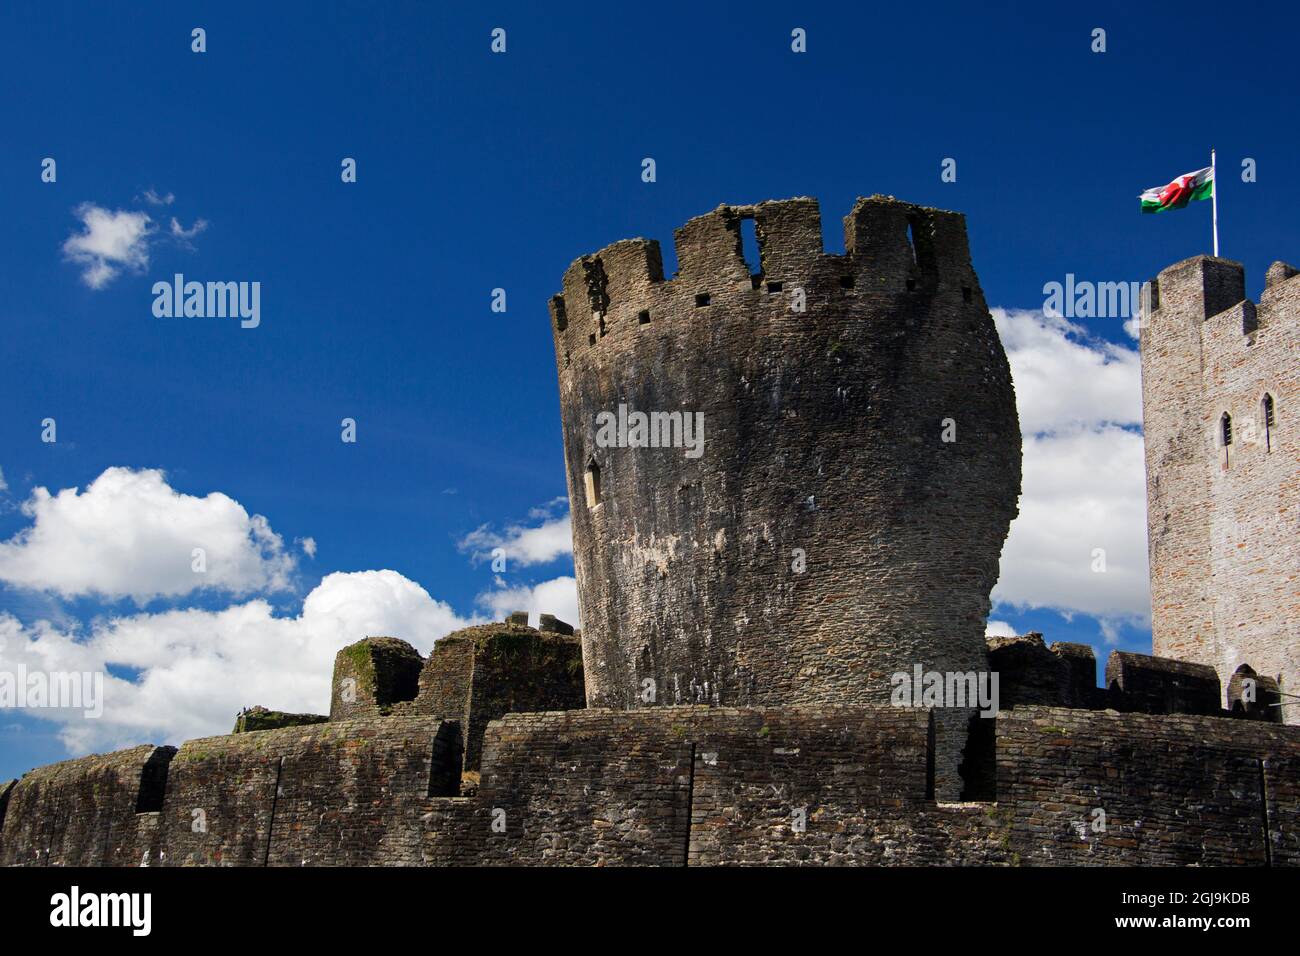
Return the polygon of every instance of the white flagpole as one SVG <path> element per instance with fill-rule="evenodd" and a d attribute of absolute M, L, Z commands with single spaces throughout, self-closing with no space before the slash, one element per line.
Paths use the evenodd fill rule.
<path fill-rule="evenodd" d="M 1217 226 L 1217 197 L 1218 193 L 1217 184 L 1217 171 L 1215 168 L 1215 151 L 1212 146 L 1211 156 L 1212 186 L 1212 205 L 1213 209 L 1212 213 L 1213 233 L 1213 256 L 1219 257 L 1219 246 Z"/>

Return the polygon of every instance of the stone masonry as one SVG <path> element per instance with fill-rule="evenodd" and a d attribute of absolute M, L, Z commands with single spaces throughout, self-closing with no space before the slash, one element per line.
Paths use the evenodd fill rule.
<path fill-rule="evenodd" d="M 465 771 L 479 771 L 483 736 L 489 722 L 513 712 L 582 708 L 585 701 L 580 639 L 572 634 L 572 629 L 548 615 L 543 615 L 542 626 L 551 630 L 535 630 L 523 624 L 497 623 L 462 629 L 438 641 L 420 673 L 415 709 L 419 713 L 446 716 L 459 721 L 465 735 Z"/>
<path fill-rule="evenodd" d="M 1151 310 L 1141 331 L 1153 641 L 1155 654 L 1213 667 L 1226 691 L 1234 674 L 1244 667 L 1275 683 L 1282 694 L 1300 694 L 1300 443 L 1297 439 L 1296 410 L 1300 405 L 1300 275 L 1280 261 L 1269 268 L 1259 304 L 1247 299 L 1242 264 L 1200 255 L 1164 269 L 1153 283 Z M 1300 723 L 1300 702 L 1283 697 L 1286 722 Z"/>
<path fill-rule="evenodd" d="M 678 275 L 666 281 L 656 241 L 624 240 L 572 263 L 551 303 L 589 706 L 862 704 L 886 702 L 895 671 L 985 671 L 984 625 L 1003 541 L 1018 505 L 1021 443 L 1009 368 L 970 261 L 963 216 L 879 196 L 859 200 L 844 222 L 846 255 L 824 254 L 818 203 L 810 198 L 719 208 L 676 230 Z M 690 458 L 681 447 L 602 447 L 597 441 L 598 414 L 631 412 L 703 415 L 703 454 Z M 970 713 L 940 715 L 939 789 L 954 798 L 962 791 L 956 770 Z M 761 268 L 753 275 L 742 254 L 741 222 L 754 221 Z"/>

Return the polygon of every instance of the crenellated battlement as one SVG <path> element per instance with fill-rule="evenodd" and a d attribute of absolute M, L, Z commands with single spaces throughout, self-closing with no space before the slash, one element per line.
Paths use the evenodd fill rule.
<path fill-rule="evenodd" d="M 642 238 L 620 241 L 574 261 L 565 272 L 561 292 L 550 299 L 550 314 L 561 372 L 592 349 L 614 340 L 620 348 L 629 347 L 628 338 L 644 328 L 668 321 L 760 310 L 777 314 L 792 312 L 790 295 L 799 288 L 810 304 L 820 301 L 871 296 L 930 296 L 950 292 L 970 302 L 979 290 L 971 264 L 964 219 L 960 214 L 903 202 L 889 196 L 860 197 L 844 220 L 846 255 L 824 253 L 819 203 L 808 196 L 748 205 L 725 205 L 692 219 L 674 232 L 678 272 L 665 280 L 659 242 Z M 744 255 L 741 223 L 754 221 L 760 270 L 752 274 Z"/>
<path fill-rule="evenodd" d="M 1169 323 L 1206 324 L 1210 330 L 1232 330 L 1241 335 L 1251 335 L 1275 322 L 1294 322 L 1300 315 L 1300 270 L 1282 261 L 1275 261 L 1266 272 L 1265 287 L 1258 303 L 1247 297 L 1245 290 L 1245 269 L 1242 263 L 1218 257 L 1197 254 L 1163 269 L 1150 283 L 1150 312 L 1143 326 L 1158 328 Z"/>

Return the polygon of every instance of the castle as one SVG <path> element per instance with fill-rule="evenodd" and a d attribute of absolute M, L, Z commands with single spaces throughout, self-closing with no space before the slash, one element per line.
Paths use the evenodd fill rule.
<path fill-rule="evenodd" d="M 1300 863 L 1300 731 L 1284 702 L 1296 682 L 1296 443 L 1287 423 L 1297 378 L 1295 269 L 1275 264 L 1259 307 L 1245 298 L 1241 266 L 1201 256 L 1161 272 L 1142 331 L 1155 656 L 1112 652 L 1099 688 L 1091 647 L 1025 637 L 984 638 L 989 594 L 1020 489 L 1020 438 L 1009 368 L 971 264 L 961 215 L 871 196 L 845 217 L 845 255 L 823 253 L 818 205 L 811 198 L 718 208 L 676 231 L 678 275 L 666 280 L 656 242 L 622 241 L 573 263 L 551 305 L 583 630 L 544 614 L 534 630 L 524 614 L 443 637 L 426 659 L 397 637 L 369 637 L 338 652 L 328 716 L 246 710 L 230 735 L 67 760 L 0 785 L 0 862 L 9 865 L 181 865 L 1240 864 Z M 969 698 L 896 707 L 890 685 L 913 669 L 961 678 L 997 673 L 1001 709 L 983 717 Z M 621 426 L 612 445 L 597 422 L 620 407 L 646 413 L 659 438 Z M 701 454 L 672 447 L 671 415 L 701 416 Z M 759 272 L 752 273 L 741 248 L 746 219 L 759 239 Z"/>

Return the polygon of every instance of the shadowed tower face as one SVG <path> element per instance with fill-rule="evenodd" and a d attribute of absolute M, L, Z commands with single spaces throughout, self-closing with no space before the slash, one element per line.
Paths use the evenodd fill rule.
<path fill-rule="evenodd" d="M 656 241 L 626 240 L 573 262 L 551 307 L 559 379 L 589 706 L 623 708 L 678 704 L 753 705 L 887 702 L 894 672 L 986 670 L 984 626 L 1001 550 L 1019 495 L 1021 446 L 1009 367 L 969 259 L 964 220 L 959 215 L 876 197 L 859 201 L 844 222 L 846 255 L 823 254 L 818 204 L 809 198 L 716 209 L 676 230 L 679 275 L 666 282 Z M 939 792 L 955 795 L 955 766 L 965 731 L 944 734 L 970 713 L 939 714 Z M 752 275 L 742 250 L 742 222 L 753 219 L 762 271 Z"/>

